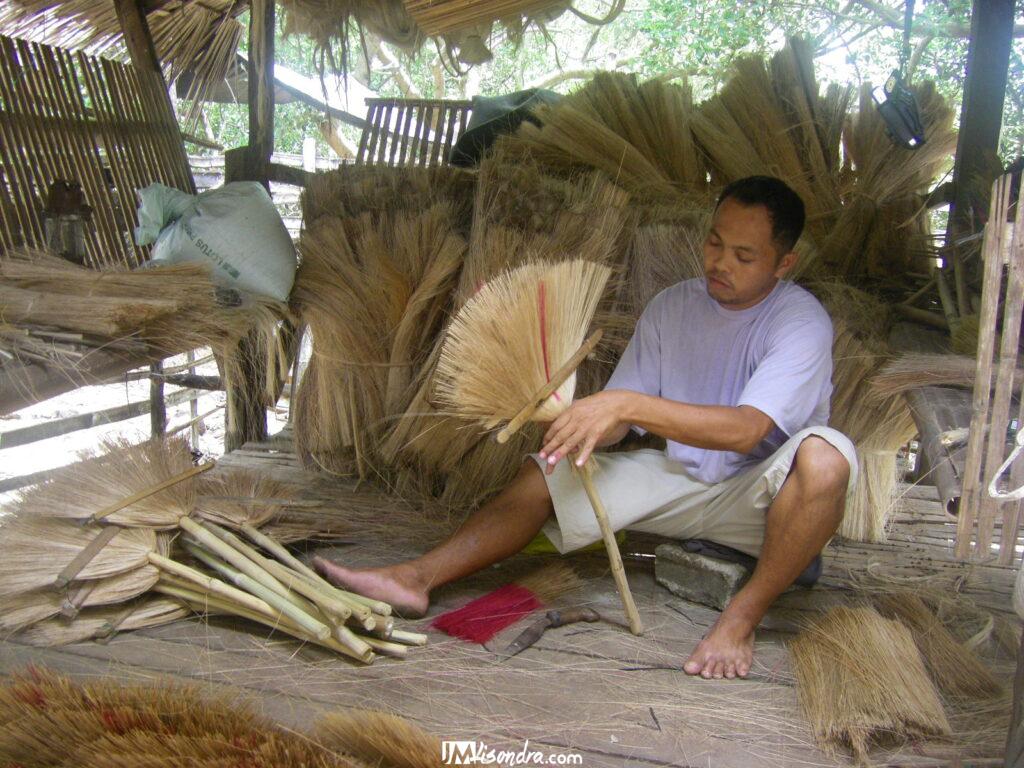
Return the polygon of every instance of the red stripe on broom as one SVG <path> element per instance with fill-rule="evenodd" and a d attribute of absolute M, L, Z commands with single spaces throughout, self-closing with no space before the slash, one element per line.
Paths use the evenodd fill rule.
<path fill-rule="evenodd" d="M 438 616 L 430 625 L 452 636 L 476 643 L 485 643 L 501 631 L 542 606 L 541 602 L 531 590 L 517 584 L 508 584 L 472 601 L 461 608 Z"/>

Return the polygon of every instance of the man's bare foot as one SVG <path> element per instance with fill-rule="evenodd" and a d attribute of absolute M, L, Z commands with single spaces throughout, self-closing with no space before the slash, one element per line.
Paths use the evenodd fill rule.
<path fill-rule="evenodd" d="M 429 605 L 428 592 L 418 585 L 413 574 L 408 572 L 400 565 L 388 568 L 368 569 L 350 569 L 339 565 L 320 557 L 313 557 L 313 568 L 332 584 L 372 599 L 384 601 L 390 604 L 396 613 L 407 618 L 419 618 L 425 614 Z"/>
<path fill-rule="evenodd" d="M 684 665 L 684 671 L 690 675 L 698 675 L 707 679 L 746 677 L 749 672 L 753 657 L 754 634 L 747 623 L 732 619 L 726 614 L 722 614 L 706 636 L 697 646 Z"/>

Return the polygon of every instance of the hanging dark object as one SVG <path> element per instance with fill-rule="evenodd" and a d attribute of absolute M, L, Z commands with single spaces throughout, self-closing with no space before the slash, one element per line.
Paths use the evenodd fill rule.
<path fill-rule="evenodd" d="M 903 46 L 899 67 L 893 71 L 883 86 L 874 89 L 871 95 L 886 126 L 888 134 L 895 144 L 911 150 L 920 148 L 926 141 L 915 97 L 904 82 L 910 53 L 910 35 L 912 23 L 914 0 L 908 0 L 905 11 Z"/>

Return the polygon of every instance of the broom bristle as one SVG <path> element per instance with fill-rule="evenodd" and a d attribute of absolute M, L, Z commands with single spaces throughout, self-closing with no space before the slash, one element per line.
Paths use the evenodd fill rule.
<path fill-rule="evenodd" d="M 277 515 L 287 502 L 298 499 L 301 492 L 300 486 L 283 483 L 259 473 L 245 470 L 235 470 L 213 477 L 202 477 L 195 487 L 196 498 L 194 512 L 196 516 L 220 524 L 237 528 L 244 524 L 260 527 Z"/>
<path fill-rule="evenodd" d="M 67 622 L 57 618 L 50 618 L 29 627 L 17 635 L 19 640 L 37 646 L 58 646 L 89 640 L 115 632 L 135 630 L 163 625 L 191 615 L 192 611 L 174 599 L 155 595 L 144 595 L 132 604 L 92 608 L 81 611 L 74 621 Z"/>
<path fill-rule="evenodd" d="M 581 346 L 610 274 L 610 268 L 589 261 L 575 260 L 556 264 L 544 263 L 529 264 L 490 280 L 463 308 L 450 325 L 438 365 L 436 391 L 438 398 L 463 415 L 475 418 L 488 427 L 513 417 Z M 573 373 L 544 403 L 532 419 L 549 422 L 572 403 L 576 377 Z"/>
<path fill-rule="evenodd" d="M 950 727 L 934 685 L 928 675 L 910 631 L 898 622 L 886 619 L 870 608 L 841 606 L 833 609 L 801 633 L 789 646 L 797 679 L 800 703 L 822 748 L 849 747 L 860 761 L 866 761 L 870 745 L 877 740 L 949 735 Z"/>
<path fill-rule="evenodd" d="M 171 438 L 161 440 L 149 440 L 133 446 L 126 438 L 106 439 L 101 444 L 102 454 L 67 466 L 52 480 L 25 494 L 17 503 L 17 510 L 25 515 L 85 519 L 109 505 L 130 497 L 193 467 L 191 451 L 186 438 Z M 194 501 L 195 479 L 187 479 L 162 490 L 106 517 L 105 521 L 113 524 L 159 528 L 175 528 L 179 518 L 191 511 Z"/>
<path fill-rule="evenodd" d="M 325 747 L 354 756 L 370 765 L 385 768 L 436 768 L 441 758 L 441 742 L 439 738 L 423 730 L 405 718 L 383 712 L 360 710 L 350 710 L 343 713 L 329 714 L 320 720 L 314 729 L 314 738 Z"/>
<path fill-rule="evenodd" d="M 5 554 L 0 560 L 0 596 L 9 596 L 51 586 L 58 575 L 103 530 L 98 526 L 83 526 L 74 522 L 21 515 L 12 519 L 0 527 L 0 550 Z M 85 580 L 103 578 L 142 568 L 148 563 L 147 555 L 156 549 L 156 533 L 148 529 L 123 529 L 92 558 L 74 578 Z"/>
<path fill-rule="evenodd" d="M 910 629 L 927 666 L 940 690 L 951 697 L 960 698 L 990 698 L 999 696 L 1003 688 L 974 652 L 958 642 L 943 625 L 918 595 L 903 591 L 899 592 L 883 592 L 874 596 L 873 601 L 883 615 L 898 619 Z"/>
<path fill-rule="evenodd" d="M 541 569 L 516 583 L 508 584 L 471 601 L 461 608 L 439 615 L 430 625 L 452 636 L 476 643 L 485 643 L 501 631 L 560 595 L 579 587 L 582 583 L 579 577 L 570 567 L 559 562 Z"/>

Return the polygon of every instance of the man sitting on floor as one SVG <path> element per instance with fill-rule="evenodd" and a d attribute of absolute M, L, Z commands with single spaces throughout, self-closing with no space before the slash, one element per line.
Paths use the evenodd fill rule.
<path fill-rule="evenodd" d="M 832 327 L 827 313 L 810 293 L 783 278 L 797 262 L 793 248 L 804 226 L 804 206 L 798 195 L 777 178 L 753 177 L 732 183 L 722 191 L 703 247 L 705 278 L 683 281 L 659 293 L 646 308 L 631 340 L 604 391 L 576 401 L 547 430 L 541 452 L 527 461 L 511 485 L 473 515 L 449 540 L 416 559 L 385 568 L 354 570 L 317 558 L 316 566 L 329 580 L 390 603 L 405 615 L 423 615 L 431 590 L 520 552 L 542 528 L 563 554 L 601 539 L 598 524 L 580 483 L 562 459 L 582 465 L 594 449 L 619 443 L 631 428 L 665 437 L 667 449 L 598 454 L 595 480 L 613 526 L 684 539 L 707 539 L 758 557 L 753 573 L 685 663 L 685 672 L 711 678 L 747 676 L 752 662 L 754 631 L 772 603 L 822 550 L 842 520 L 846 494 L 857 472 L 854 449 L 847 437 L 827 427 L 832 369 Z"/>

